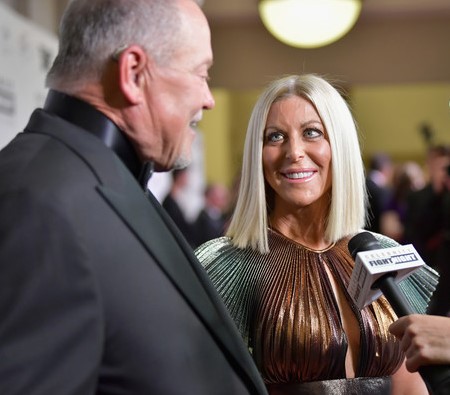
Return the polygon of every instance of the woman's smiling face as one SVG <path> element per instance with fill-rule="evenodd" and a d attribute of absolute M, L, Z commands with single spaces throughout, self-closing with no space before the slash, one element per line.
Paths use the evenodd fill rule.
<path fill-rule="evenodd" d="M 264 133 L 264 141 L 262 157 L 265 180 L 275 192 L 275 208 L 279 203 L 294 210 L 321 201 L 328 207 L 329 201 L 328 193 L 331 188 L 331 148 L 325 128 L 314 106 L 307 100 L 298 96 L 289 96 L 273 103 L 269 112 Z"/>

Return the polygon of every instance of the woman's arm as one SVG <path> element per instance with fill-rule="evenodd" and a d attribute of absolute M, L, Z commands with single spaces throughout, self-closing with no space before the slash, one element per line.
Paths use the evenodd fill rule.
<path fill-rule="evenodd" d="M 391 395 L 428 395 L 429 393 L 424 382 L 419 373 L 416 372 L 414 373 L 409 372 L 406 368 L 405 363 L 403 363 L 399 370 L 392 376 L 392 386 Z"/>

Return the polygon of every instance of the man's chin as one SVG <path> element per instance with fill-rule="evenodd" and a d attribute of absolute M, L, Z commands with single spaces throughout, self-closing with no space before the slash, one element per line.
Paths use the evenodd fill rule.
<path fill-rule="evenodd" d="M 190 157 L 180 156 L 175 162 L 172 168 L 175 170 L 182 169 L 183 169 L 187 167 L 191 164 L 191 159 Z"/>
<path fill-rule="evenodd" d="M 179 157 L 171 166 L 166 164 L 166 165 L 159 164 L 155 162 L 154 165 L 154 171 L 157 172 L 167 172 L 172 170 L 176 170 L 183 169 L 187 167 L 191 164 L 191 159 L 189 158 L 183 157 Z"/>

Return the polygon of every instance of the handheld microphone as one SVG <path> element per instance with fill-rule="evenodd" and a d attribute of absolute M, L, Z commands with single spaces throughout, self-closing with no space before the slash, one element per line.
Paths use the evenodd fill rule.
<path fill-rule="evenodd" d="M 383 248 L 375 236 L 368 232 L 362 232 L 353 237 L 348 244 L 348 248 L 355 262 L 348 289 L 349 294 L 357 306 L 361 309 L 369 304 L 383 294 L 389 302 L 398 317 L 415 313 L 406 299 L 397 282 L 405 278 L 419 268 L 425 264 L 412 245 L 408 245 L 388 248 Z M 450 366 L 428 365 L 419 368 L 419 372 L 432 395 L 450 395 Z"/>
<path fill-rule="evenodd" d="M 386 248 L 383 248 L 375 237 L 370 232 L 362 232 L 353 237 L 348 244 L 349 251 L 355 261 L 355 265 L 352 274 L 348 288 L 348 292 L 360 310 L 380 297 L 382 293 L 387 297 L 391 294 L 390 303 L 398 315 L 394 305 L 398 307 L 402 315 L 407 315 L 412 313 L 402 293 L 397 292 L 396 283 L 405 278 L 419 268 L 425 264 L 413 246 L 409 245 Z"/>

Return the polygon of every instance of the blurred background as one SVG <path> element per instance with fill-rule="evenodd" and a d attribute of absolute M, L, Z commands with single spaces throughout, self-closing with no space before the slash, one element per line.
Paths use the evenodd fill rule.
<path fill-rule="evenodd" d="M 369 157 L 378 152 L 386 152 L 396 162 L 412 160 L 423 165 L 427 143 L 432 139 L 436 143 L 450 143 L 450 0 L 364 0 L 360 16 L 352 30 L 341 39 L 324 47 L 312 49 L 299 49 L 281 43 L 265 29 L 258 14 L 258 0 L 204 0 L 202 6 L 211 26 L 214 57 L 210 84 L 216 99 L 216 109 L 206 113 L 200 125 L 199 146 L 202 156 L 201 166 L 205 175 L 205 182 L 220 182 L 230 187 L 240 170 L 243 142 L 251 109 L 262 87 L 273 78 L 290 73 L 314 72 L 330 78 L 343 89 L 358 122 L 364 159 L 368 163 Z M 1 10 L 9 9 L 56 39 L 59 19 L 68 0 L 0 0 Z"/>

